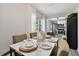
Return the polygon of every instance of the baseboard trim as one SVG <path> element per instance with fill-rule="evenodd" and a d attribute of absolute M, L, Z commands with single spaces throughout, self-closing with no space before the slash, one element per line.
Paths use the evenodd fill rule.
<path fill-rule="evenodd" d="M 9 51 L 6 52 L 0 56 L 5 56 L 9 54 L 11 52 Z"/>

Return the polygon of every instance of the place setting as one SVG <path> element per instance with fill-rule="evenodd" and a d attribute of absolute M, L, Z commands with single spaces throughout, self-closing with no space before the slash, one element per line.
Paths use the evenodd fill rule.
<path fill-rule="evenodd" d="M 36 50 L 38 46 L 36 41 L 34 40 L 28 39 L 30 40 L 24 40 L 22 45 L 20 46 L 19 50 L 23 52 L 30 52 Z"/>
<path fill-rule="evenodd" d="M 50 50 L 52 47 L 50 44 L 46 43 L 42 43 L 41 45 L 40 43 L 40 48 L 46 50 Z"/>

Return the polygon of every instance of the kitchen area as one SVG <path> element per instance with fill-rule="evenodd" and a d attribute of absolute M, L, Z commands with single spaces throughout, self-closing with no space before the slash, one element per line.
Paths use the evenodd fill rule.
<path fill-rule="evenodd" d="M 47 20 L 48 31 L 46 32 L 52 32 L 54 36 L 58 36 L 67 35 L 67 21 L 66 17 L 59 17 L 57 18 L 52 18 Z"/>
<path fill-rule="evenodd" d="M 78 26 L 77 23 L 78 19 L 77 21 L 77 13 L 73 13 L 69 14 L 69 15 L 65 17 L 61 17 L 48 19 L 48 23 L 51 23 L 47 26 L 49 26 L 48 32 L 53 33 L 53 36 L 57 37 L 61 37 L 60 38 L 64 35 L 67 37 L 67 41 L 69 45 L 70 49 L 72 49 L 77 50 L 78 46 L 78 40 L 77 31 L 78 33 L 77 26 Z"/>

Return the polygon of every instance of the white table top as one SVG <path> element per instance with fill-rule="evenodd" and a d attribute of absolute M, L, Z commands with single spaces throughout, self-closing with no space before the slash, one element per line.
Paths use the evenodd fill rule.
<path fill-rule="evenodd" d="M 48 40 L 47 38 L 45 42 L 49 44 L 51 45 L 49 46 L 53 47 L 49 50 L 45 50 L 41 48 L 38 46 L 38 47 L 35 51 L 31 52 L 23 52 L 19 51 L 19 47 L 24 43 L 23 41 L 15 44 L 10 45 L 9 47 L 13 49 L 18 53 L 25 56 L 49 56 L 51 54 L 52 50 L 54 47 L 56 43 L 54 43 L 48 42 Z M 56 40 L 58 38 L 52 38 Z M 32 40 L 34 40 L 33 38 Z"/>

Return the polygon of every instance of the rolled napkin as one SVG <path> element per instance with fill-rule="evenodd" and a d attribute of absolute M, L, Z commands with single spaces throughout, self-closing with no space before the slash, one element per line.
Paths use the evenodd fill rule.
<path fill-rule="evenodd" d="M 46 35 L 46 39 L 50 39 L 52 37 L 50 35 Z"/>
<path fill-rule="evenodd" d="M 43 39 L 43 37 L 39 31 L 37 35 L 38 39 Z"/>

